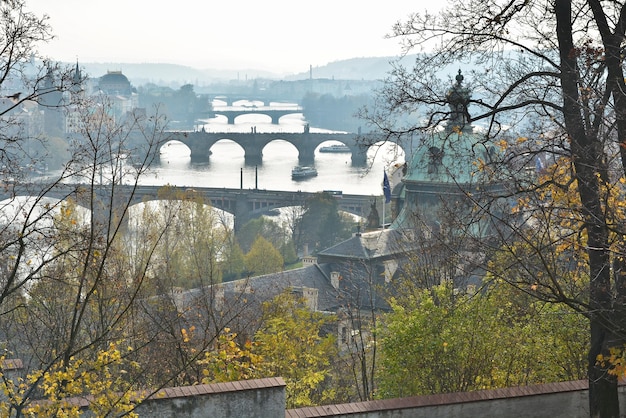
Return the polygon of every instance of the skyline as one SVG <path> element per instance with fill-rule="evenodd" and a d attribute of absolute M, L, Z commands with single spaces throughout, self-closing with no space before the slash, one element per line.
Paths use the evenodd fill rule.
<path fill-rule="evenodd" d="M 82 0 L 26 0 L 27 9 L 39 15 L 47 14 L 55 39 L 38 47 L 41 53 L 57 61 L 105 63 L 158 63 L 179 64 L 201 69 L 237 70 L 242 69 L 258 69 L 283 74 L 298 73 L 339 60 L 362 57 L 399 56 L 402 52 L 398 39 L 384 39 L 391 31 L 394 23 L 406 20 L 411 13 L 435 10 L 426 1 L 390 0 L 385 8 L 366 6 L 359 0 L 318 0 L 312 8 L 284 0 L 272 0 L 264 2 L 249 0 L 219 3 L 179 0 L 176 8 L 149 8 L 155 2 L 111 0 L 95 8 L 93 3 Z"/>

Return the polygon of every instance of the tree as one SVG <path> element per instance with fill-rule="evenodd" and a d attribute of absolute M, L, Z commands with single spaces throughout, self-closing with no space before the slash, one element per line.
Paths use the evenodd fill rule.
<path fill-rule="evenodd" d="M 282 246 L 285 240 L 284 239 L 285 234 L 281 226 L 273 220 L 266 217 L 259 217 L 246 222 L 236 234 L 239 244 L 244 252 L 248 252 L 251 248 L 256 239 L 260 236 L 272 243 L 274 247 L 278 248 Z"/>
<path fill-rule="evenodd" d="M 262 275 L 281 271 L 284 263 L 282 256 L 272 244 L 264 238 L 258 235 L 250 250 L 244 257 L 246 269 L 251 275 Z"/>
<path fill-rule="evenodd" d="M 224 281 L 231 280 L 235 280 L 241 278 L 241 276 L 245 271 L 245 264 L 243 251 L 234 237 L 234 234 L 231 234 L 231 238 L 228 242 L 223 255 L 223 259 L 221 263 L 221 267 L 223 272 Z"/>
<path fill-rule="evenodd" d="M 129 413 L 140 398 L 130 400 L 129 395 L 139 386 L 151 393 L 171 383 L 198 383 L 202 374 L 197 362 L 223 328 L 240 311 L 218 312 L 218 288 L 208 285 L 183 301 L 180 292 L 171 291 L 157 295 L 155 288 L 159 247 L 171 228 L 176 228 L 175 215 L 205 218 L 207 207 L 195 201 L 171 213 L 160 229 L 145 230 L 140 245 L 128 238 L 130 212 L 140 180 L 166 138 L 165 127 L 157 109 L 150 117 L 138 109 L 113 117 L 112 103 L 103 96 L 86 97 L 80 90 L 79 73 L 44 60 L 39 68 L 35 44 L 52 38 L 46 20 L 30 14 L 21 0 L 0 2 L 0 20 L 4 29 L 0 38 L 0 90 L 17 92 L 0 100 L 0 179 L 5 198 L 0 207 L 0 337 L 7 354 L 24 360 L 27 378 L 15 385 L 0 368 L 0 388 L 7 396 L 0 408 L 19 417 L 32 413 L 56 416 L 77 412 L 61 399 L 68 396 L 95 396 L 91 411 L 100 416 Z M 216 275 L 216 244 L 221 232 L 202 222 L 178 230 L 198 252 L 178 255 L 192 266 L 189 280 Z M 31 179 L 35 171 L 24 169 L 36 166 L 56 149 L 49 146 L 68 147 L 67 160 L 43 179 Z M 28 119 L 20 110 L 35 100 L 45 115 L 46 131 L 35 131 L 41 121 Z M 71 137 L 60 145 L 65 117 L 71 115 Z M 47 141 L 46 135 L 54 135 L 54 142 Z"/>
<path fill-rule="evenodd" d="M 0 3 L 0 18 L 5 29 L 0 37 L 2 61 L 1 90 L 17 89 L 21 91 L 2 101 L 0 124 L 0 159 L 4 160 L 1 175 L 4 190 L 11 197 L 2 203 L 2 220 L 0 224 L 0 251 L 3 261 L 0 277 L 0 331 L 8 352 L 23 359 L 31 379 L 23 382 L 18 395 L 7 400 L 7 407 L 20 417 L 29 408 L 33 400 L 50 395 L 46 385 L 58 389 L 56 395 L 73 393 L 72 387 L 80 386 L 81 394 L 94 391 L 87 388 L 84 373 L 72 374 L 80 364 L 96 368 L 96 358 L 109 350 L 111 343 L 128 338 L 126 322 L 146 276 L 148 258 L 140 268 L 130 268 L 121 255 L 123 246 L 120 237 L 139 177 L 145 172 L 161 139 L 163 127 L 159 118 L 145 118 L 142 114 L 130 112 L 115 123 L 110 116 L 110 103 L 76 95 L 74 72 L 44 60 L 38 69 L 34 44 L 51 38 L 45 18 L 37 18 L 27 11 L 21 0 Z M 44 180 L 32 181 L 33 171 L 23 168 L 37 166 L 48 157 L 46 152 L 54 152 L 46 138 L 45 133 L 57 134 L 68 106 L 76 117 L 75 131 L 68 154 L 60 171 L 51 172 Z M 37 132 L 26 122 L 37 122 L 20 115 L 21 106 L 36 101 L 45 114 L 46 132 Z M 53 200 L 50 195 L 63 198 Z M 112 387 L 107 395 L 114 395 Z"/>
<path fill-rule="evenodd" d="M 200 96 L 195 93 L 193 85 L 187 84 L 181 86 L 178 90 L 174 90 L 168 87 L 161 87 L 150 83 L 138 88 L 139 106 L 148 109 L 161 108 L 161 112 L 165 114 L 169 120 L 188 128 L 194 127 L 195 122 L 199 119 L 209 117 L 212 111 L 212 105 L 206 96 Z"/>
<path fill-rule="evenodd" d="M 381 356 L 378 383 L 378 395 L 383 398 L 457 392 L 579 379 L 585 375 L 586 325 L 582 318 L 566 307 L 537 301 L 520 292 L 514 292 L 505 282 L 493 283 L 482 293 L 455 293 L 450 282 L 428 288 L 416 288 L 411 292 L 392 301 L 393 312 L 381 318 Z"/>
<path fill-rule="evenodd" d="M 204 367 L 202 383 L 206 384 L 211 383 L 244 380 L 262 377 L 263 363 L 263 357 L 254 353 L 255 344 L 248 340 L 244 343 L 243 347 L 239 346 L 235 339 L 237 335 L 226 328 L 219 337 L 215 345 L 206 352 L 204 358 L 197 362 Z"/>
<path fill-rule="evenodd" d="M 263 327 L 255 334 L 254 341 L 257 345 L 254 351 L 263 358 L 264 376 L 281 376 L 286 380 L 287 408 L 294 408 L 320 404 L 333 398 L 333 389 L 324 389 L 324 381 L 331 376 L 330 361 L 336 354 L 336 343 L 333 334 L 323 335 L 323 328 L 332 318 L 318 312 L 313 312 L 307 308 L 304 301 L 287 292 L 264 304 Z"/>
<path fill-rule="evenodd" d="M 140 175 L 148 164 L 146 160 L 130 167 L 124 165 L 119 147 L 132 151 L 139 138 L 143 138 L 148 149 L 156 146 L 159 130 L 158 124 L 149 128 L 139 115 L 128 119 L 124 125 L 112 125 L 105 105 L 98 111 L 85 111 L 82 142 L 76 145 L 66 169 L 56 181 L 38 184 L 39 190 L 16 183 L 15 188 L 26 187 L 36 205 L 28 204 L 20 208 L 20 216 L 12 218 L 11 228 L 20 228 L 28 233 L 18 233 L 17 241 L 2 250 L 7 257 L 16 249 L 11 268 L 3 271 L 4 299 L 0 302 L 3 334 L 12 337 L 7 341 L 10 352 L 26 360 L 27 371 L 32 378 L 26 382 L 20 395 L 10 400 L 10 406 L 19 416 L 30 407 L 31 401 L 42 394 L 52 400 L 102 389 L 102 396 L 115 396 L 113 387 L 89 388 L 91 377 L 78 369 L 96 367 L 97 357 L 107 352 L 113 342 L 129 343 L 133 306 L 141 293 L 150 258 L 142 259 L 143 265 L 131 267 L 125 255 L 122 233 L 129 206 Z M 56 188 L 68 191 L 68 201 L 56 203 L 47 200 L 46 194 Z M 134 379 L 142 373 L 129 371 L 124 381 L 131 387 Z M 68 187 L 61 182 L 71 177 L 76 183 Z M 138 153 L 135 158 L 149 158 L 150 154 Z M 91 210 L 78 210 L 78 202 Z M 121 176 L 132 185 L 122 185 Z M 20 199 L 14 198 L 13 203 L 19 203 Z M 110 399 L 112 408 L 117 403 Z"/>
<path fill-rule="evenodd" d="M 164 186 L 158 191 L 158 202 L 146 202 L 137 224 L 133 226 L 134 246 L 138 250 L 144 248 L 155 249 L 150 267 L 166 289 L 173 286 L 188 289 L 221 283 L 221 269 L 219 268 L 218 255 L 223 252 L 228 243 L 231 232 L 219 220 L 211 208 L 202 197 L 190 190 L 183 191 L 170 186 Z"/>
<path fill-rule="evenodd" d="M 360 120 L 354 116 L 359 107 L 363 106 L 371 101 L 370 95 L 345 96 L 337 98 L 330 94 L 326 94 L 322 95 L 309 92 L 302 98 L 302 103 L 306 120 L 316 126 L 324 126 L 330 129 L 345 130 L 353 132 L 357 132 L 360 127 Z"/>
<path fill-rule="evenodd" d="M 353 225 L 352 219 L 347 217 L 342 217 L 339 212 L 337 203 L 334 197 L 327 193 L 321 192 L 310 198 L 305 202 L 304 211 L 297 227 L 297 232 L 298 236 L 294 241 L 307 244 L 311 251 L 317 251 L 331 246 L 350 236 Z"/>
<path fill-rule="evenodd" d="M 4 379 L 0 386 L 10 402 L 4 402 L 0 407 L 3 416 L 20 416 L 23 412 L 25 416 L 52 417 L 62 416 L 69 417 L 81 417 L 80 404 L 74 401 L 78 396 L 84 399 L 87 395 L 90 411 L 96 416 L 107 416 L 113 414 L 123 416 L 137 417 L 133 410 L 140 401 L 140 395 L 123 376 L 136 365 L 123 357 L 121 351 L 112 343 L 107 350 L 100 351 L 95 359 L 90 361 L 72 360 L 68 366 L 57 365 L 53 369 L 45 371 L 36 371 L 29 375 L 26 380 L 20 379 L 16 382 Z M 24 396 L 24 391 L 28 386 L 28 381 L 41 381 L 42 390 L 46 397 L 46 401 L 20 408 L 14 408 L 20 398 Z"/>
<path fill-rule="evenodd" d="M 620 181 L 626 174 L 626 103 L 622 48 L 626 27 L 626 8 L 623 2 L 575 1 L 469 1 L 457 3 L 435 15 L 417 13 L 394 26 L 392 36 L 401 38 L 406 52 L 423 47 L 411 71 L 397 64 L 378 99 L 379 110 L 362 114 L 384 132 L 387 138 L 407 138 L 449 121 L 462 129 L 465 124 L 484 122 L 483 145 L 503 145 L 501 156 L 476 162 L 498 174 L 510 197 L 520 197 L 534 203 L 541 202 L 531 196 L 549 186 L 566 187 L 573 186 L 580 205 L 574 208 L 582 221 L 571 236 L 580 238 L 576 246 L 585 253 L 589 281 L 588 291 L 573 298 L 560 292 L 560 286 L 553 286 L 540 297 L 565 303 L 587 316 L 590 322 L 590 348 L 588 358 L 590 416 L 619 417 L 616 377 L 598 362 L 599 356 L 608 356 L 612 347 L 620 347 L 624 339 L 624 296 L 623 259 L 624 223 L 618 205 L 611 205 L 610 194 L 623 191 Z M 471 72 L 472 82 L 481 95 L 450 111 L 442 110 L 447 101 L 444 89 L 433 73 L 460 63 L 481 68 Z M 566 157 L 571 183 L 564 184 L 528 175 L 527 168 L 545 162 L 545 155 Z M 418 125 L 393 126 L 394 114 L 413 112 L 426 115 Z M 504 241 L 524 238 L 516 235 L 520 224 L 512 223 Z M 535 246 L 534 256 L 541 256 L 549 249 Z M 508 130 L 508 140 L 504 135 L 504 127 L 516 127 L 518 133 Z M 467 107 L 470 103 L 478 109 L 470 114 Z M 516 258 L 523 265 L 527 259 Z M 548 198 L 541 203 L 552 204 Z M 483 211 L 489 209 L 481 202 Z"/>

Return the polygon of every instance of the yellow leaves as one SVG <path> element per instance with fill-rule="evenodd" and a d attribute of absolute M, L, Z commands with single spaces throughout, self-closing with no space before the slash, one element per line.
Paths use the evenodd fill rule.
<path fill-rule="evenodd" d="M 599 366 L 607 369 L 607 373 L 616 376 L 618 379 L 626 377 L 626 345 L 620 347 L 611 347 L 609 350 L 609 355 L 605 357 L 604 355 L 600 354 L 597 356 L 596 361 Z"/>
<path fill-rule="evenodd" d="M 497 144 L 501 151 L 505 151 L 508 147 L 509 146 L 508 142 L 504 139 L 501 139 Z"/>
<path fill-rule="evenodd" d="M 250 379 L 260 377 L 260 365 L 262 364 L 263 358 L 253 352 L 254 346 L 253 342 L 247 341 L 241 347 L 235 340 L 238 334 L 230 332 L 230 329 L 225 328 L 218 338 L 216 345 L 212 350 L 206 352 L 204 359 L 198 361 L 198 364 L 204 366 L 202 373 L 204 377 L 201 382 L 205 383 L 222 382 Z"/>
<path fill-rule="evenodd" d="M 188 331 L 184 328 L 181 329 L 181 334 L 183 341 L 183 343 L 189 343 L 195 329 L 195 326 L 190 326 Z"/>
<path fill-rule="evenodd" d="M 473 164 L 476 166 L 478 171 L 481 172 L 485 171 L 486 165 L 485 161 L 481 158 L 478 158 Z"/>
<path fill-rule="evenodd" d="M 517 143 L 520 144 L 521 144 L 527 141 L 529 139 L 526 137 L 518 137 L 516 140 Z"/>
<path fill-rule="evenodd" d="M 82 414 L 76 402 L 72 402 L 71 398 L 80 397 L 90 400 L 89 409 L 96 416 L 122 415 L 136 417 L 132 411 L 137 400 L 136 395 L 122 376 L 132 370 L 138 370 L 138 363 L 125 361 L 115 343 L 111 343 L 107 350 L 100 350 L 94 360 L 87 360 L 71 358 L 67 364 L 57 363 L 45 371 L 39 370 L 31 373 L 14 388 L 10 379 L 1 379 L 2 383 L 0 387 L 7 393 L 11 391 L 10 401 L 15 404 L 36 385 L 41 389 L 44 396 L 43 400 L 30 404 L 26 401 L 25 416 L 50 417 L 78 417 Z"/>

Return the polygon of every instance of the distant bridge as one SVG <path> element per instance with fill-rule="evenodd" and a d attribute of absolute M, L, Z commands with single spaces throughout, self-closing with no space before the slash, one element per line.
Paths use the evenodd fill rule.
<path fill-rule="evenodd" d="M 229 124 L 234 124 L 236 118 L 243 115 L 256 114 L 268 115 L 271 118 L 272 124 L 279 124 L 280 118 L 286 115 L 302 113 L 304 108 L 291 106 L 282 108 L 274 106 L 260 106 L 262 107 L 254 106 L 250 107 L 240 106 L 217 106 L 213 108 L 213 113 L 216 115 L 221 115 L 226 116 Z"/>
<path fill-rule="evenodd" d="M 260 93 L 255 94 L 251 93 L 247 94 L 227 93 L 211 93 L 206 95 L 211 100 L 219 100 L 227 103 L 227 106 L 232 106 L 234 102 L 241 101 L 253 102 L 257 101 L 262 102 L 264 106 L 269 106 L 272 101 L 281 101 L 274 98 L 274 99 L 266 94 Z"/>
<path fill-rule="evenodd" d="M 365 166 L 367 158 L 368 143 L 376 143 L 376 138 L 371 135 L 348 133 L 310 133 L 306 127 L 302 133 L 290 133 L 280 132 L 262 133 L 252 132 L 248 133 L 240 132 L 223 132 L 218 133 L 201 131 L 195 132 L 171 132 L 164 142 L 175 140 L 184 143 L 191 151 L 191 159 L 197 161 L 208 161 L 211 153 L 210 148 L 219 141 L 225 139 L 232 140 L 243 148 L 246 165 L 262 164 L 264 146 L 275 140 L 283 140 L 292 144 L 298 150 L 298 160 L 301 165 L 307 165 L 312 164 L 315 158 L 315 151 L 319 145 L 326 141 L 333 140 L 343 143 L 350 149 L 352 156 L 352 164 L 356 166 Z"/>
<path fill-rule="evenodd" d="M 60 184 L 48 185 L 36 183 L 11 185 L 12 187 L 0 188 L 0 201 L 19 196 L 41 196 L 61 200 L 73 199 L 78 205 L 88 209 L 93 208 L 100 213 L 94 214 L 96 219 L 107 220 L 112 203 L 121 207 L 129 202 L 130 206 L 149 201 L 169 199 L 158 194 L 165 186 L 135 185 L 95 185 L 93 200 L 89 186 L 77 184 Z M 315 192 L 305 192 L 277 191 L 257 189 L 239 189 L 196 187 L 191 188 L 171 186 L 172 196 L 188 195 L 201 196 L 213 207 L 234 215 L 236 231 L 249 220 L 280 208 L 304 205 L 307 199 L 315 195 Z M 363 217 L 367 216 L 374 202 L 383 202 L 376 196 L 369 196 L 337 193 L 333 195 L 337 200 L 339 210 Z"/>

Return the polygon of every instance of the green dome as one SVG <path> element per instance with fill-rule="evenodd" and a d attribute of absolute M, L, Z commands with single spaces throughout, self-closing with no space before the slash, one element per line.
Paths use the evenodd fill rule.
<path fill-rule="evenodd" d="M 482 181 L 484 173 L 484 163 L 489 162 L 495 150 L 492 144 L 482 142 L 484 137 L 476 133 L 471 128 L 440 131 L 423 137 L 421 142 L 415 151 L 409 164 L 407 173 L 402 182 L 409 187 L 408 183 L 429 183 L 452 184 L 457 187 Z"/>
<path fill-rule="evenodd" d="M 458 221 L 462 216 L 470 215 L 473 199 L 479 199 L 481 194 L 495 185 L 491 184 L 489 166 L 497 152 L 496 148 L 479 129 L 471 127 L 468 107 L 470 100 L 470 90 L 462 86 L 463 77 L 459 72 L 455 84 L 446 95 L 450 109 L 447 125 L 443 128 L 424 134 L 414 151 L 407 165 L 407 171 L 402 181 L 404 189 L 404 198 L 398 216 L 392 224 L 392 228 L 409 228 L 419 224 L 427 226 L 433 231 L 440 230 L 440 226 Z"/>

